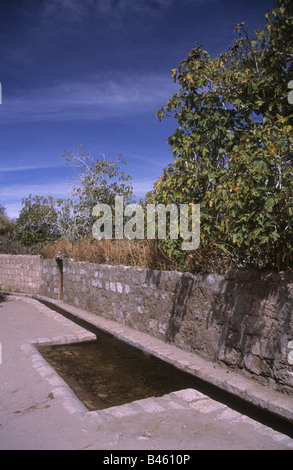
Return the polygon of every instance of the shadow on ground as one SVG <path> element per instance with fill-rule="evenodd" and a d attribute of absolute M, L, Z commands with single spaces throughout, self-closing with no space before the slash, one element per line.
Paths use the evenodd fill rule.
<path fill-rule="evenodd" d="M 2 307 L 1 303 L 5 302 L 7 299 L 7 295 L 0 292 L 0 307 Z"/>

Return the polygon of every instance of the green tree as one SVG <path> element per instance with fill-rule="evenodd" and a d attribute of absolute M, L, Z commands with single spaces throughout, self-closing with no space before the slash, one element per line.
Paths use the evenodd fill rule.
<path fill-rule="evenodd" d="M 63 237 L 72 242 L 76 242 L 79 238 L 91 235 L 92 227 L 96 219 L 92 215 L 93 207 L 98 203 L 108 204 L 114 209 L 115 195 L 123 196 L 125 205 L 132 200 L 132 192 L 131 177 L 121 170 L 120 165 L 127 163 L 120 154 L 115 161 L 95 158 L 87 153 L 79 154 L 80 146 L 77 151 L 66 150 L 62 155 L 67 163 L 77 171 L 77 177 L 73 183 L 71 192 L 68 197 L 55 200 L 52 196 L 30 196 L 23 199 L 21 211 L 15 225 L 13 235 L 15 240 L 24 246 L 32 246 Z"/>
<path fill-rule="evenodd" d="M 72 242 L 83 236 L 91 235 L 93 223 L 97 220 L 92 214 L 92 210 L 96 204 L 101 203 L 109 205 L 114 211 L 115 200 L 115 196 L 122 196 L 124 200 L 124 206 L 133 200 L 133 190 L 131 182 L 131 176 L 126 174 L 121 168 L 122 165 L 126 165 L 126 160 L 119 154 L 116 160 L 108 160 L 105 158 L 95 158 L 87 153 L 78 153 L 82 145 L 79 145 L 77 151 L 73 152 L 69 149 L 62 154 L 66 162 L 78 172 L 73 188 L 72 193 L 67 200 L 59 201 L 59 211 L 61 214 L 59 221 L 59 228 L 64 236 Z"/>
<path fill-rule="evenodd" d="M 278 2 L 278 7 L 265 15 L 266 22 L 264 30 L 260 30 L 251 38 L 245 25 L 241 23 L 234 29 L 238 36 L 231 48 L 213 59 L 197 42 L 186 59 L 181 62 L 178 68 L 172 70 L 172 78 L 180 85 L 180 89 L 157 114 L 160 120 L 170 115 L 178 121 L 179 126 L 168 140 L 175 160 L 164 170 L 152 193 L 148 195 L 148 200 L 164 203 L 201 203 L 201 246 L 224 256 L 229 252 L 234 263 L 259 267 L 270 266 L 285 268 L 292 265 L 293 234 L 292 229 L 292 199 L 293 189 L 292 166 L 293 162 L 292 149 L 292 107 L 288 99 L 288 84 L 293 76 L 292 1 L 285 0 Z"/>
<path fill-rule="evenodd" d="M 0 203 L 0 239 L 9 235 L 13 228 L 13 223 L 9 218 L 6 213 L 6 208 L 2 205 Z"/>
<path fill-rule="evenodd" d="M 58 215 L 55 206 L 55 202 L 53 197 L 35 196 L 30 195 L 26 198 L 23 198 L 22 203 L 22 208 L 14 226 L 13 235 L 13 239 L 23 246 L 32 246 L 37 245 L 46 241 L 54 241 L 60 237 L 60 233 L 57 229 L 57 225 Z"/>

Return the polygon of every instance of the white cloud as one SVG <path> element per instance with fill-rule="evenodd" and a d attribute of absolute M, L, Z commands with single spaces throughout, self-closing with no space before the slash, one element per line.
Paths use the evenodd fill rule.
<path fill-rule="evenodd" d="M 69 189 L 70 185 L 63 182 L 58 183 L 42 184 L 18 184 L 6 186 L 0 188 L 0 199 L 11 198 L 18 198 L 17 199 L 28 196 L 29 194 L 36 195 L 51 195 L 53 196 L 58 195 L 60 196 L 68 194 Z"/>
<path fill-rule="evenodd" d="M 87 12 L 88 14 L 89 7 L 93 7 L 95 3 L 95 0 L 51 0 L 50 2 L 44 1 L 42 3 L 43 13 L 45 16 L 52 17 L 56 18 L 56 14 L 60 13 L 62 15 L 66 14 L 65 19 L 71 18 L 78 19 L 82 18 Z"/>
<path fill-rule="evenodd" d="M 143 198 L 146 194 L 148 192 L 152 190 L 155 182 L 155 179 L 147 178 L 149 179 L 133 180 L 133 183 L 132 181 L 133 191 L 134 195 L 138 198 Z"/>
<path fill-rule="evenodd" d="M 0 167 L 0 173 L 14 172 L 19 171 L 28 171 L 41 169 L 56 168 L 60 168 L 60 165 L 16 165 L 14 166 Z"/>
<path fill-rule="evenodd" d="M 120 14 L 126 10 L 130 10 L 137 13 L 148 13 L 166 8 L 172 4 L 177 0 L 50 0 L 50 2 L 43 2 L 43 11 L 46 16 L 53 16 L 57 14 L 64 15 L 65 12 L 70 18 L 77 19 L 81 19 L 90 12 L 98 12 L 115 14 L 116 13 Z M 204 0 L 180 0 L 185 2 L 196 1 L 200 3 Z"/>
<path fill-rule="evenodd" d="M 111 20 L 120 23 L 125 15 L 132 14 L 136 14 L 137 18 L 153 17 L 162 15 L 166 9 L 180 0 L 22 0 L 28 7 L 29 14 L 35 14 L 39 12 L 42 19 L 46 21 L 58 21 L 62 20 L 63 24 L 67 22 L 82 22 L 85 18 L 95 16 L 103 17 L 111 16 Z M 211 3 L 218 0 L 181 0 L 179 2 L 187 5 L 191 3 L 200 5 L 207 3 Z"/>
<path fill-rule="evenodd" d="M 3 103 L 0 108 L 0 117 L 3 122 L 61 121 L 84 120 L 97 120 L 106 118 L 140 114 L 151 111 L 155 112 L 159 107 L 165 104 L 167 99 L 175 92 L 176 86 L 167 76 L 151 74 L 149 75 L 118 79 L 103 79 L 95 77 L 85 81 L 62 82 L 54 86 L 34 89 L 11 96 L 4 96 Z"/>
<path fill-rule="evenodd" d="M 45 196 L 53 196 L 54 198 L 58 198 L 67 197 L 70 192 L 70 184 L 63 183 L 37 184 L 18 184 L 7 186 L 1 186 L 0 191 L 0 200 L 6 209 L 7 215 L 12 218 L 18 217 L 20 211 L 22 206 L 22 199 L 28 197 L 31 193 L 34 197 L 36 195 Z"/>
<path fill-rule="evenodd" d="M 64 198 L 68 196 L 73 185 L 69 183 L 51 183 L 49 184 L 17 184 L 5 187 L 6 186 L 0 188 L 0 201 L 6 209 L 7 215 L 11 218 L 17 218 L 22 206 L 22 199 L 28 197 L 30 194 L 34 196 L 38 195 L 41 196 L 52 196 L 55 198 Z M 155 179 L 147 178 L 149 179 L 141 179 L 133 180 L 132 184 L 135 197 L 139 199 L 144 197 L 146 193 L 152 190 L 154 185 Z"/>

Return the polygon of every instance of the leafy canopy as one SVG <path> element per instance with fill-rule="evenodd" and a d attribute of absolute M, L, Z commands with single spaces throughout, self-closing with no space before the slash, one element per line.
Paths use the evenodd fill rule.
<path fill-rule="evenodd" d="M 252 38 L 243 22 L 236 27 L 237 38 L 229 50 L 213 58 L 197 43 L 178 67 L 172 70 L 172 77 L 180 86 L 180 91 L 172 96 L 164 107 L 157 112 L 159 119 L 171 117 L 178 121 L 178 127 L 168 140 L 174 159 L 156 183 L 152 192 L 147 195 L 147 202 L 174 203 L 201 203 L 201 249 L 209 249 L 209 260 L 214 255 L 241 265 L 284 268 L 292 266 L 293 235 L 291 222 L 293 213 L 292 204 L 293 185 L 292 116 L 293 108 L 288 99 L 288 84 L 293 77 L 293 5 L 290 0 L 279 1 L 277 8 L 265 15 L 265 28 L 256 32 Z M 199 253 L 191 253 L 189 257 L 196 265 Z M 179 254 L 174 242 L 168 241 L 170 249 Z M 182 256 L 182 264 L 186 263 L 187 258 Z"/>

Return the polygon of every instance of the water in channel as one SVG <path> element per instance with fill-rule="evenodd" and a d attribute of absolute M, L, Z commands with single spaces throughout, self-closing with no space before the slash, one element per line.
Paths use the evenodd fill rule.
<path fill-rule="evenodd" d="M 97 335 L 96 341 L 53 346 L 42 346 L 38 349 L 44 357 L 67 383 L 90 410 L 102 409 L 127 403 L 140 399 L 151 397 L 158 397 L 170 392 L 187 388 L 199 388 L 201 380 L 153 356 L 122 341 L 107 333 L 100 331 Z"/>

